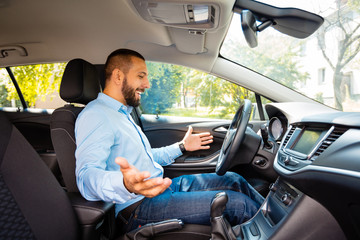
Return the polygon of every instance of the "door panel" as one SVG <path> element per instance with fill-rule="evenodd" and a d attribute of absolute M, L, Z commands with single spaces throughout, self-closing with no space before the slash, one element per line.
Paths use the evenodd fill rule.
<path fill-rule="evenodd" d="M 182 140 L 188 130 L 188 126 L 192 126 L 194 134 L 204 132 L 209 132 L 213 135 L 214 139 L 213 143 L 210 144 L 210 149 L 187 153 L 183 156 L 179 162 L 183 162 L 191 160 L 195 160 L 207 157 L 207 156 L 211 155 L 220 150 L 223 140 L 225 136 L 227 127 L 229 126 L 230 122 L 229 120 L 220 121 L 216 121 L 202 120 L 205 122 L 200 122 L 201 120 L 192 118 L 180 117 L 170 117 L 162 116 L 157 119 L 159 121 L 154 121 L 154 117 L 149 115 L 141 115 L 141 121 L 144 128 L 144 132 L 153 148 L 157 148 L 169 145 Z"/>
<path fill-rule="evenodd" d="M 175 160 L 175 163 L 165 167 L 165 175 L 169 177 L 174 177 L 186 174 L 203 173 L 214 172 L 217 160 L 227 128 L 230 124 L 230 120 L 219 121 L 186 117 L 172 117 L 148 115 L 142 115 L 141 120 L 144 130 L 144 132 L 148 139 L 152 147 L 156 148 L 166 146 L 181 141 L 185 135 L 190 125 L 193 127 L 193 133 L 210 132 L 214 138 L 209 150 L 201 150 L 193 152 L 187 152 Z M 224 130 L 226 131 L 219 131 L 219 129 Z"/>
<path fill-rule="evenodd" d="M 214 136 L 214 142 L 210 145 L 210 149 L 193 152 L 188 152 L 176 159 L 174 163 L 169 166 L 164 167 L 165 171 L 165 175 L 172 178 L 186 174 L 190 174 L 214 172 L 221 147 L 229 125 L 231 121 L 226 120 L 203 119 L 187 117 L 175 117 L 148 115 L 141 115 L 141 122 L 143 126 L 145 135 L 147 136 L 152 147 L 157 148 L 169 145 L 182 140 L 189 126 L 192 125 L 194 133 L 209 132 Z M 259 130 L 261 125 L 265 123 L 264 121 L 253 121 L 248 124 L 256 133 Z M 249 166 L 240 166 L 235 171 L 241 173 L 240 169 L 247 169 L 247 175 L 254 170 Z"/>

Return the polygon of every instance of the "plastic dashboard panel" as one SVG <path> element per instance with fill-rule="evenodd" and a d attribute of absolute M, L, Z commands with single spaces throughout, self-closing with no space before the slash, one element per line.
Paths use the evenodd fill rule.
<path fill-rule="evenodd" d="M 360 144 L 360 114 L 356 113 L 347 113 L 335 112 L 337 113 L 320 114 L 304 118 L 296 123 L 308 126 L 332 126 L 348 129 L 319 155 L 316 159 L 303 164 L 296 168 L 285 167 L 282 161 L 283 153 L 279 152 L 274 163 L 274 167 L 282 179 L 288 182 L 294 186 L 307 196 L 311 197 L 327 209 L 335 218 L 340 225 L 347 239 L 360 239 Z"/>

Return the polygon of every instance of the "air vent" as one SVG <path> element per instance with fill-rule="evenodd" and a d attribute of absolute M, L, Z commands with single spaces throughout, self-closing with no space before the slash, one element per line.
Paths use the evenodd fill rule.
<path fill-rule="evenodd" d="M 329 135 L 322 143 L 312 157 L 312 160 L 314 160 L 319 156 L 334 142 L 344 133 L 349 129 L 345 128 L 335 127 L 334 129 Z"/>
<path fill-rule="evenodd" d="M 296 128 L 295 126 L 292 126 L 285 138 L 285 139 L 282 146 L 286 146 L 286 145 L 293 134 Z"/>

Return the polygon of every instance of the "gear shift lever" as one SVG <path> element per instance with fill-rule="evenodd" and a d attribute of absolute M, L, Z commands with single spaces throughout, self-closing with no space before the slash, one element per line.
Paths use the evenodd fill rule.
<path fill-rule="evenodd" d="M 211 240 L 232 240 L 236 239 L 236 237 L 233 231 L 231 226 L 228 222 L 223 216 L 223 213 L 226 208 L 226 205 L 228 201 L 228 197 L 226 193 L 224 192 L 220 192 L 216 194 L 212 200 L 211 205 L 211 214 L 210 212 L 211 220 L 211 227 L 212 231 L 211 236 Z"/>
<path fill-rule="evenodd" d="M 226 193 L 224 192 L 220 192 L 216 194 L 211 203 L 211 218 L 219 217 L 222 216 L 223 213 L 226 207 L 226 205 L 228 201 L 228 197 Z"/>

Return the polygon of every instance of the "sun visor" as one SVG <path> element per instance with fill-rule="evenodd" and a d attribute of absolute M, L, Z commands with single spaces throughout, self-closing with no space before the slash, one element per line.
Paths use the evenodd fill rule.
<path fill-rule="evenodd" d="M 219 7 L 214 4 L 201 4 L 203 3 L 196 4 L 184 3 L 166 2 L 166 0 L 162 1 L 140 0 L 132 0 L 133 3 L 140 16 L 147 21 L 154 23 L 161 24 L 169 26 L 178 28 L 195 29 L 209 29 L 216 28 L 218 24 L 219 14 Z"/>

